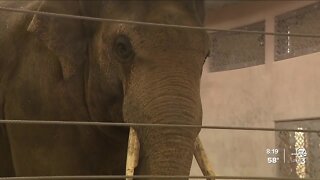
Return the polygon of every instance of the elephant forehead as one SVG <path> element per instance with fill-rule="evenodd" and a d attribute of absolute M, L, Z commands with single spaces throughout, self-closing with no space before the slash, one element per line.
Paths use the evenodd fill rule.
<path fill-rule="evenodd" d="M 145 43 L 146 47 L 150 47 L 166 49 L 172 49 L 184 51 L 203 51 L 204 48 L 206 48 L 207 37 L 205 31 L 197 30 L 184 29 L 180 28 L 164 27 L 156 26 L 157 27 L 143 26 L 136 26 L 136 31 L 141 39 Z M 162 1 L 155 1 L 150 6 L 149 4 L 147 14 L 143 21 L 148 22 L 167 24 L 181 25 L 188 26 L 201 26 L 201 22 L 196 17 L 196 12 L 192 9 L 194 1 L 190 0 L 174 1 Z"/>
<path fill-rule="evenodd" d="M 181 29 L 152 27 L 138 27 L 139 30 L 134 31 L 132 36 L 133 44 L 135 48 L 139 48 L 147 50 L 154 50 L 159 52 L 159 50 L 163 50 L 167 52 L 173 51 L 177 52 L 182 51 L 186 52 L 188 51 L 194 53 L 196 52 L 203 53 L 207 47 L 207 38 L 206 34 L 202 31 Z"/>
<path fill-rule="evenodd" d="M 141 52 L 142 51 L 147 51 L 147 54 L 154 53 L 159 53 L 172 52 L 176 53 L 181 52 L 188 52 L 198 54 L 198 53 L 205 54 L 208 47 L 208 38 L 207 34 L 203 31 L 198 30 L 180 29 L 167 27 L 136 25 L 120 24 L 116 24 L 118 25 L 110 26 L 106 25 L 103 31 L 103 38 L 106 42 L 114 40 L 114 34 L 123 34 L 128 36 L 133 46 L 134 50 Z"/>
<path fill-rule="evenodd" d="M 197 17 L 198 17 L 198 15 L 194 8 L 189 8 L 193 6 L 193 2 L 185 2 L 183 3 L 179 1 L 155 1 L 158 3 L 154 3 L 150 6 L 149 7 L 148 11 L 148 15 L 145 20 L 149 22 L 161 23 L 170 24 L 175 24 L 191 26 L 199 26 L 202 24 L 201 23 Z"/>
<path fill-rule="evenodd" d="M 199 12 L 195 10 L 197 9 L 194 1 L 200 1 L 198 0 L 162 0 L 156 0 L 152 1 L 148 0 L 123 0 L 119 1 L 107 1 L 103 6 L 101 14 L 102 16 L 106 16 L 110 18 L 139 21 L 159 23 L 172 24 L 191 25 L 195 25 L 200 26 L 201 24 L 198 17 Z"/>
<path fill-rule="evenodd" d="M 106 37 L 110 37 L 114 34 L 125 34 L 129 36 L 135 50 L 144 51 L 148 51 L 147 54 L 151 52 L 155 53 L 174 52 L 188 52 L 186 51 L 199 52 L 202 54 L 206 53 L 208 39 L 205 31 L 196 30 L 180 29 L 170 27 L 138 25 L 115 23 L 111 24 L 106 22 L 103 32 L 105 32 Z M 192 26 L 201 26 L 201 23 L 195 17 L 196 12 L 193 8 L 194 4 L 194 0 L 182 0 L 177 1 L 167 0 L 143 1 L 114 1 L 111 3 L 106 4 L 108 8 L 105 15 L 110 17 L 115 17 L 119 19 L 168 24 L 172 24 Z"/>

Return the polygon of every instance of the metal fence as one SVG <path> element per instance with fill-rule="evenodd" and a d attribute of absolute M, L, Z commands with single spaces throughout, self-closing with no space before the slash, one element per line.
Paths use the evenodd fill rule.
<path fill-rule="evenodd" d="M 312 129 L 303 129 L 271 128 L 263 128 L 265 127 L 258 128 L 242 127 L 220 126 L 191 125 L 165 124 L 150 124 L 128 123 L 93 122 L 61 121 L 26 120 L 0 120 L 0 124 L 27 124 L 32 125 L 36 124 L 49 125 L 70 125 L 93 126 L 111 126 L 134 127 L 140 126 L 149 127 L 161 127 L 190 128 L 213 129 L 239 130 L 252 131 L 266 131 L 289 132 L 316 133 L 320 134 L 320 130 Z M 61 14 L 45 12 L 34 11 L 23 9 L 0 7 L 0 11 L 3 11 L 19 13 L 36 14 L 46 16 L 50 16 L 58 18 L 80 19 L 83 20 L 116 23 L 134 24 L 144 26 L 150 26 L 196 30 L 202 30 L 210 32 L 219 32 L 240 33 L 260 35 L 267 35 L 291 37 L 316 38 L 320 38 L 320 34 L 313 34 L 277 33 L 261 31 L 237 30 L 215 29 L 215 28 L 174 25 L 134 21 L 126 20 L 110 19 L 91 17 L 70 15 L 68 14 Z M 122 179 L 126 178 L 145 179 L 151 178 L 156 179 L 208 179 L 212 178 L 219 179 L 235 179 L 278 180 L 296 180 L 300 178 L 286 177 L 256 177 L 234 176 L 158 176 L 154 175 L 148 176 L 112 176 L 114 175 L 106 176 L 94 176 L 50 176 L 28 177 L 0 177 L 0 180 L 35 180 L 42 179 L 40 180 L 53 179 Z M 303 178 L 306 180 L 314 180 L 319 178 Z"/>

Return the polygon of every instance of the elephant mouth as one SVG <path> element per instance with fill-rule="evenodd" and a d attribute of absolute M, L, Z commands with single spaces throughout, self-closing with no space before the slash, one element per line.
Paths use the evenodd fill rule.
<path fill-rule="evenodd" d="M 128 144 L 127 156 L 126 167 L 126 176 L 133 176 L 134 174 L 134 170 L 138 165 L 139 159 L 140 143 L 136 132 L 131 126 L 130 130 Z M 194 155 L 201 170 L 204 176 L 210 176 L 213 178 L 208 178 L 208 180 L 214 180 L 214 178 L 215 174 L 209 161 L 207 155 L 206 151 L 205 151 L 201 141 L 199 137 L 197 137 L 194 146 Z M 126 178 L 126 180 L 133 180 L 133 178 Z"/>

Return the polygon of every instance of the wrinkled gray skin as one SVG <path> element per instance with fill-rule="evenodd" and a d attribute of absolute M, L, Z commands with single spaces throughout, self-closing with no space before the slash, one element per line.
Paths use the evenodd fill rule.
<path fill-rule="evenodd" d="M 208 51 L 206 33 L 202 31 L 101 22 L 96 22 L 18 13 L 0 12 L 0 119 L 52 120 L 67 121 L 90 121 L 182 124 L 200 125 L 202 116 L 199 87 L 202 67 Z M 35 125 L 8 125 L 1 125 L 0 134 L 0 176 L 78 175 L 108 174 L 121 175 L 125 174 L 125 166 L 128 132 L 128 128 L 118 127 Z M 68 1 L 20 1 L 0 1 L 1 6 L 79 15 L 108 18 L 125 19 L 161 23 L 201 26 L 203 19 L 203 2 L 198 0 L 160 1 Z M 193 153 L 193 144 L 200 129 L 170 128 L 136 128 L 141 144 L 140 160 L 135 174 L 152 175 L 189 175 Z"/>

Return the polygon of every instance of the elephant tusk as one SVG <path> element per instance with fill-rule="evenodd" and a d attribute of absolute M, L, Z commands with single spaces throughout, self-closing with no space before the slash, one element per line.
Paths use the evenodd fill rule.
<path fill-rule="evenodd" d="M 139 159 L 140 144 L 139 141 L 136 131 L 131 127 L 130 128 L 128 144 L 127 156 L 126 167 L 126 176 L 133 176 L 135 167 L 137 167 Z M 131 180 L 134 178 L 126 178 L 126 180 Z"/>
<path fill-rule="evenodd" d="M 197 137 L 194 146 L 195 146 L 194 155 L 201 170 L 204 176 L 215 176 L 215 174 L 212 168 L 212 166 L 209 161 L 203 146 L 199 137 Z M 216 178 L 207 178 L 207 180 L 213 180 Z"/>

